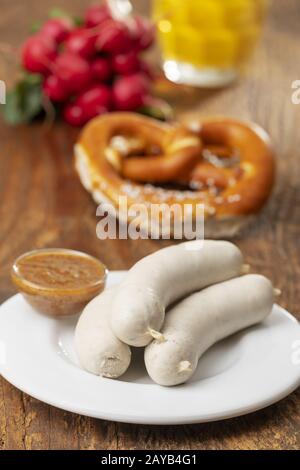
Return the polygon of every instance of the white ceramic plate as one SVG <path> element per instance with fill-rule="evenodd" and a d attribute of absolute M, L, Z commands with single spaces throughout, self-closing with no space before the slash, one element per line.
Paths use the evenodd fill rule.
<path fill-rule="evenodd" d="M 262 324 L 235 335 L 215 345 L 201 358 L 195 375 L 188 383 L 171 388 L 165 388 L 154 384 L 148 376 L 143 364 L 143 352 L 140 348 L 134 351 L 132 364 L 127 372 L 121 379 L 113 380 L 97 377 L 79 368 L 73 345 L 73 334 L 77 318 L 73 317 L 61 321 L 39 315 L 26 303 L 20 295 L 16 295 L 0 306 L 0 373 L 17 388 L 40 400 L 65 410 L 98 418 L 124 422 L 151 424 L 172 424 L 202 422 L 223 419 L 251 412 L 272 404 L 292 392 L 300 383 L 300 367 L 296 348 L 300 348 L 300 327 L 295 318 L 276 304 L 270 317 Z M 117 284 L 125 273 L 116 271 L 109 274 L 108 285 Z"/>

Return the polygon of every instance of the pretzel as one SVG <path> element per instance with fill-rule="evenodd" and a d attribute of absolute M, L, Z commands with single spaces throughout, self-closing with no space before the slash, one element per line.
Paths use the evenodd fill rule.
<path fill-rule="evenodd" d="M 161 123 L 153 119 L 133 113 L 111 113 L 94 119 L 83 129 L 75 149 L 76 167 L 82 182 L 98 204 L 103 200 L 111 202 L 118 212 L 119 196 L 128 197 L 128 206 L 137 202 L 144 203 L 149 208 L 154 204 L 164 203 L 170 205 L 177 204 L 181 209 L 186 204 L 190 204 L 195 218 L 197 204 L 203 203 L 205 208 L 205 220 L 206 236 L 218 237 L 235 235 L 262 208 L 269 196 L 273 185 L 274 175 L 274 159 L 268 136 L 261 128 L 253 124 L 248 124 L 229 118 L 214 118 L 179 124 Z"/>
<path fill-rule="evenodd" d="M 140 126 L 133 120 L 128 119 L 123 129 L 125 135 L 112 138 L 105 150 L 105 156 L 115 168 L 118 171 L 122 174 L 123 178 L 139 182 L 149 182 L 164 183 L 176 181 L 179 176 L 188 175 L 200 160 L 203 148 L 200 138 L 186 128 L 175 128 L 166 133 L 161 140 L 161 134 L 152 130 L 151 136 L 149 136 L 147 123 L 140 122 Z M 116 128 L 112 127 L 112 133 L 118 130 L 118 122 Z M 132 133 L 138 134 L 138 137 L 132 137 Z M 145 157 L 141 159 L 141 155 Z"/>

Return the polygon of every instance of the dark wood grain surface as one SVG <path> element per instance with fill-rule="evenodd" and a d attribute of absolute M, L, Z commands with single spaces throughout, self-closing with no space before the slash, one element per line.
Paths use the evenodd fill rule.
<path fill-rule="evenodd" d="M 178 112 L 199 110 L 202 115 L 220 113 L 253 120 L 264 126 L 273 138 L 278 164 L 277 184 L 271 203 L 254 228 L 237 241 L 253 269 L 270 276 L 282 292 L 280 303 L 300 318 L 300 163 L 300 107 L 291 103 L 291 82 L 300 78 L 300 0 L 274 0 L 261 46 L 257 51 L 244 78 L 232 87 L 216 92 L 200 92 L 184 95 L 178 103 Z M 11 262 L 22 252 L 36 247 L 59 246 L 83 250 L 100 257 L 110 269 L 128 268 L 141 257 L 160 248 L 163 243 L 152 241 L 98 241 L 95 231 L 97 221 L 94 204 L 79 183 L 72 166 L 72 146 L 78 132 L 61 124 L 48 128 L 40 124 L 12 129 L 0 121 L 0 302 L 16 292 L 8 279 Z M 180 426 L 148 426 L 121 424 L 83 417 L 48 406 L 22 393 L 4 380 L 0 378 L 0 449 L 257 449 L 299 449 L 299 412 L 300 392 L 295 392 L 277 404 L 250 415 L 217 423 Z M 0 0 L 0 42 L 17 47 L 26 36 L 33 20 L 43 19 L 53 2 L 49 0 Z M 14 65 L 1 48 L 0 56 L 0 78 L 10 82 L 14 79 Z M 79 13 L 88 2 L 80 0 L 57 0 L 54 4 Z M 145 6 L 145 2 L 138 2 L 140 7 Z"/>

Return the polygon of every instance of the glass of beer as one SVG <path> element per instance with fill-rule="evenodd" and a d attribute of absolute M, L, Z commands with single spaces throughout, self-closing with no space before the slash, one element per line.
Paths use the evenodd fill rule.
<path fill-rule="evenodd" d="M 196 86 L 215 87 L 227 85 L 237 77 L 239 71 L 251 54 L 259 38 L 268 4 L 268 0 L 153 0 L 153 18 L 157 25 L 159 42 L 161 47 L 164 73 L 168 79 L 174 82 L 187 84 Z"/>

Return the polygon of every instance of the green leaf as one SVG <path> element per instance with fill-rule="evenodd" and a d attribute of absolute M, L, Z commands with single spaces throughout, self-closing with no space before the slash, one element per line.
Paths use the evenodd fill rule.
<path fill-rule="evenodd" d="M 74 27 L 75 26 L 77 27 L 82 26 L 84 25 L 84 21 L 83 18 L 79 17 L 80 16 L 76 16 L 74 17 L 73 18 Z"/>
<path fill-rule="evenodd" d="M 25 71 L 24 74 L 24 81 L 29 84 L 36 85 L 41 85 L 42 83 L 42 76 L 39 74 L 30 73 Z"/>
<path fill-rule="evenodd" d="M 33 23 L 30 29 L 30 33 L 38 33 L 36 32 L 40 31 L 41 27 L 42 27 L 42 23 L 39 21 L 37 21 Z"/>
<path fill-rule="evenodd" d="M 65 11 L 61 9 L 57 8 L 55 8 L 49 11 L 48 17 L 51 19 L 56 19 L 56 18 L 69 20 L 71 24 L 75 26 L 80 26 L 84 24 L 83 20 L 79 17 L 77 17 L 71 18 L 69 14 Z"/>
<path fill-rule="evenodd" d="M 153 100 L 153 104 L 148 104 L 143 106 L 137 110 L 139 113 L 153 118 L 162 121 L 167 121 L 172 119 L 173 117 L 173 113 L 172 109 L 169 105 L 169 104 L 162 100 Z"/>
<path fill-rule="evenodd" d="M 33 120 L 43 110 L 42 101 L 41 78 L 33 74 L 27 74 L 22 81 L 19 82 L 13 89 L 8 92 L 6 99 L 6 103 L 4 106 L 4 116 L 7 122 L 13 125 L 29 122 Z"/>
<path fill-rule="evenodd" d="M 63 10 L 58 8 L 53 8 L 49 13 L 49 18 L 62 18 L 70 16 Z"/>

